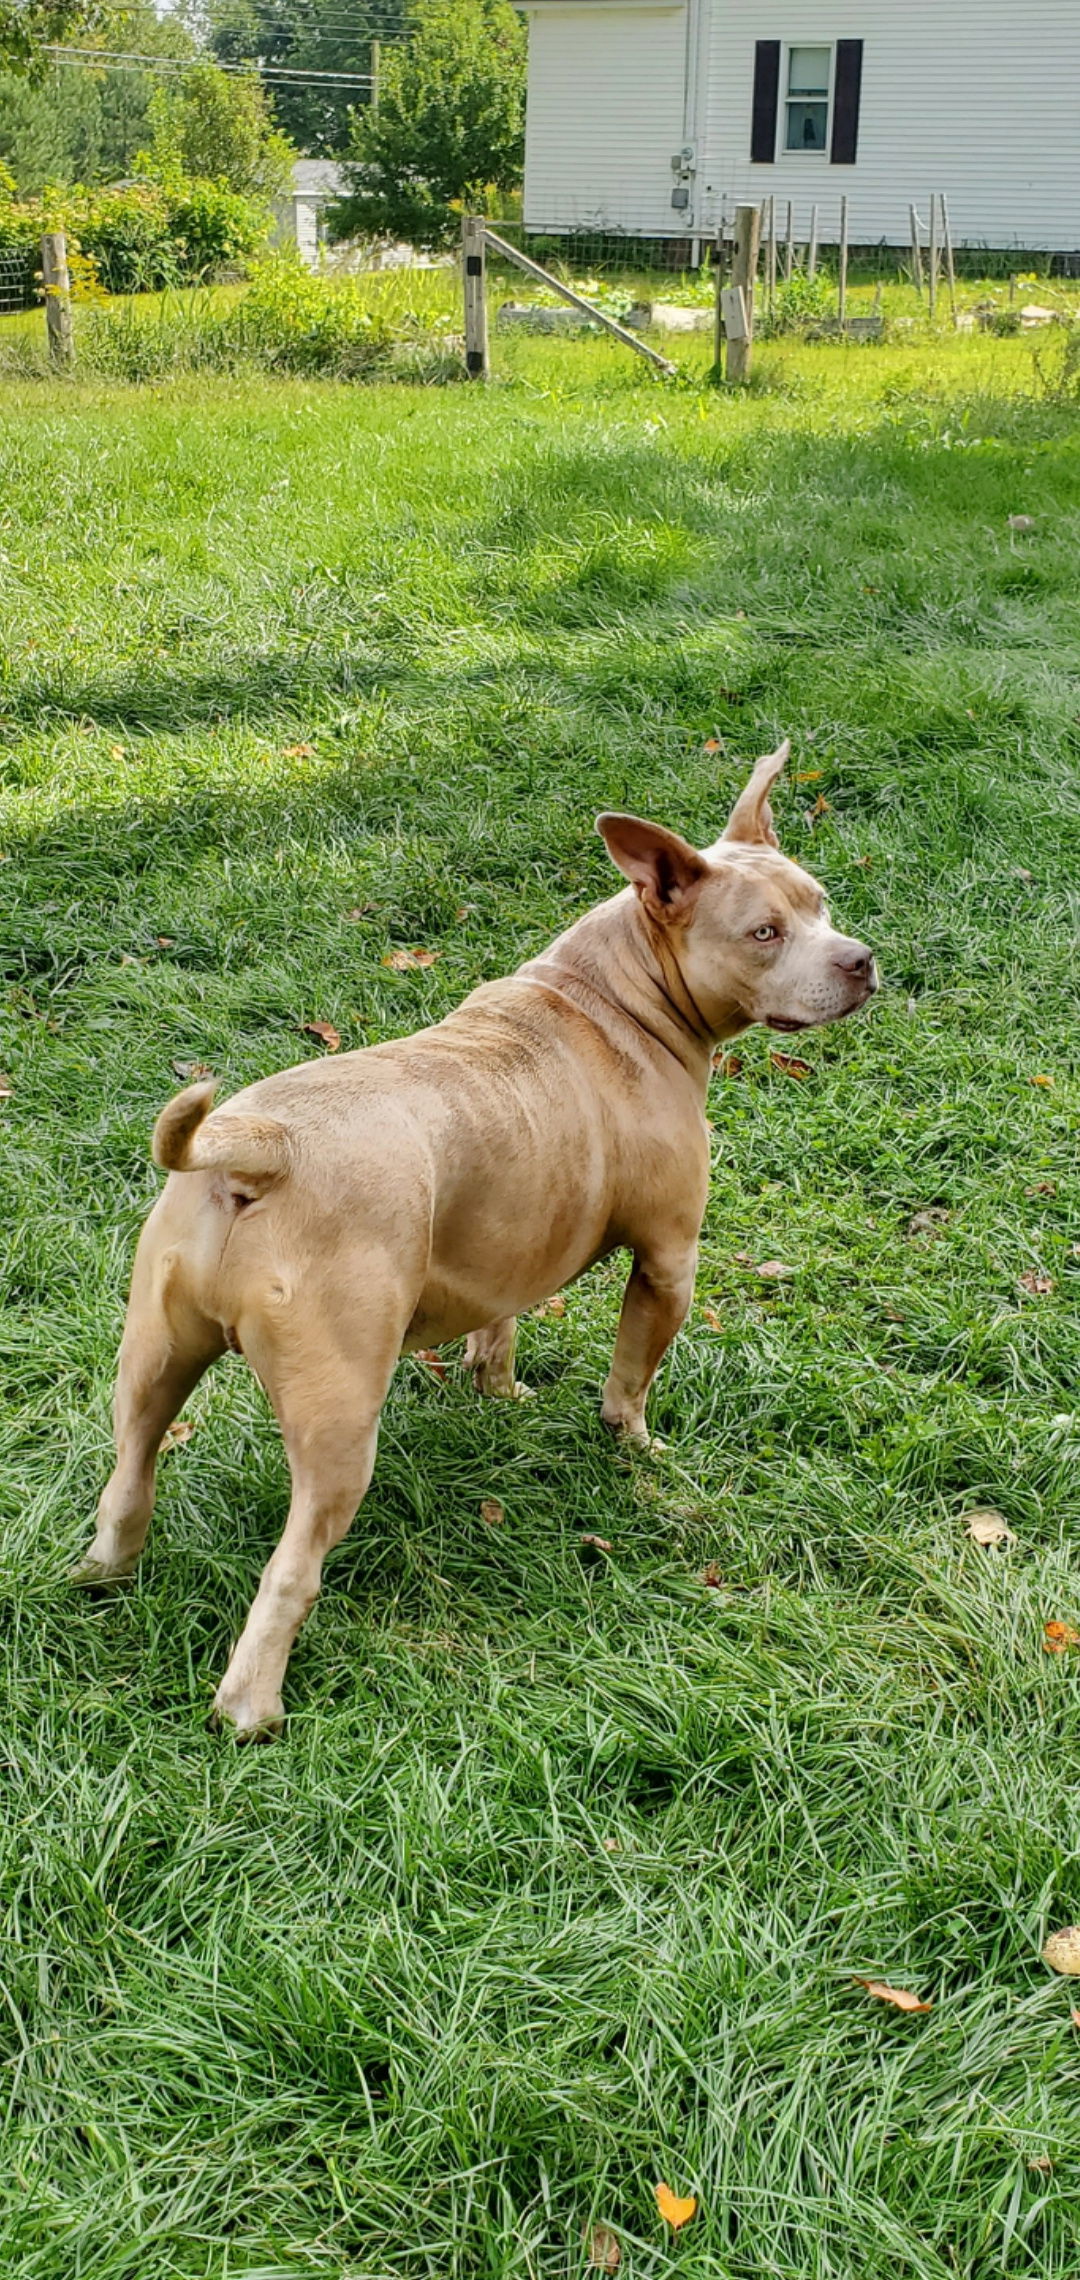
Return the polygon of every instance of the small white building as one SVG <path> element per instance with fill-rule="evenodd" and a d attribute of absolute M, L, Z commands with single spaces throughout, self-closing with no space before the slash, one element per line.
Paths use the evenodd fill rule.
<path fill-rule="evenodd" d="M 737 205 L 775 196 L 781 219 L 792 201 L 796 237 L 807 236 L 811 206 L 818 204 L 821 239 L 836 240 L 840 195 L 847 194 L 851 243 L 906 242 L 910 202 L 926 217 L 932 192 L 945 192 L 956 244 L 1070 252 L 1080 250 L 1080 0 L 826 0 L 519 0 L 529 26 L 524 221 L 531 232 L 616 231 L 654 237 L 708 238 Z"/>
<path fill-rule="evenodd" d="M 342 168 L 334 161 L 301 158 L 294 163 L 290 187 L 275 201 L 276 237 L 278 242 L 294 241 L 305 264 L 314 270 L 320 266 L 320 249 L 325 241 L 325 211 L 332 200 L 344 193 L 347 184 Z"/>

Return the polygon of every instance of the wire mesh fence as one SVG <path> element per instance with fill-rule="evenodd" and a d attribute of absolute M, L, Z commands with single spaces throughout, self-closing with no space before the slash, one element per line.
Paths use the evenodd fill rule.
<path fill-rule="evenodd" d="M 36 297 L 36 280 L 37 258 L 31 249 L 0 247 L 0 315 L 14 314 L 33 307 Z"/>

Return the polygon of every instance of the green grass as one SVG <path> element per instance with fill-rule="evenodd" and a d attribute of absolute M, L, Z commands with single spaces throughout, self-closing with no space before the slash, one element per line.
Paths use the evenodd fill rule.
<path fill-rule="evenodd" d="M 592 2220 L 615 2226 L 632 2280 L 990 2280 L 1078 2274 L 1080 2062 L 1068 1991 L 1038 1961 L 1044 1930 L 1079 1916 L 1077 1661 L 1042 1651 L 1045 1620 L 1080 1622 L 1075 1185 L 1080 449 L 1074 414 L 1033 398 L 1028 344 L 950 339 L 934 349 L 771 349 L 747 398 L 655 385 L 606 343 L 505 342 L 490 391 L 254 384 L 8 387 L 0 400 L 0 1064 L 5 1303 L 0 1411 L 2 1848 L 0 2266 L 19 2280 L 570 2280 Z M 714 1093 L 715 1163 L 697 1306 L 653 1397 L 665 1460 L 620 1463 L 596 1420 L 623 1268 L 604 1265 L 522 1333 L 532 1404 L 489 1406 L 407 1362 L 390 1397 L 374 1486 L 292 1659 L 281 1745 L 243 1752 L 205 1728 L 211 1695 L 285 1510 L 278 1432 L 242 1363 L 222 1363 L 192 1401 L 193 1437 L 163 1460 L 159 1511 L 138 1583 L 95 1603 L 64 1586 L 107 1468 L 110 1380 L 133 1241 L 158 1182 L 147 1158 L 150 1121 L 195 1058 L 237 1085 L 316 1050 L 299 1025 L 328 1018 L 350 1046 L 413 1028 L 527 954 L 614 883 L 591 818 L 609 804 L 713 836 L 751 757 L 788 731 L 798 774 L 778 803 L 783 843 L 826 881 L 838 921 L 876 945 L 886 986 L 871 1018 L 800 1045 L 811 1075 L 785 1076 L 755 1033 Z M 851 1982 L 876 1973 L 934 2000 L 928 2016 L 888 2014 Z M 1003 1556 L 971 1545 L 962 1514 L 991 1502 L 1018 1539 Z M 658 2177 L 702 2204 L 684 2234 L 664 2235 L 652 2195 Z M 429 972 L 387 972 L 391 945 L 436 947 Z"/>

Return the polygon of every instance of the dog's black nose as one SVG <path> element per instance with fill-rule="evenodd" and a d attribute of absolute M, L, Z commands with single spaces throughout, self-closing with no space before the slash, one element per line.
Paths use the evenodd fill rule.
<path fill-rule="evenodd" d="M 854 979 L 866 981 L 875 986 L 876 981 L 873 954 L 868 947 L 856 941 L 844 943 L 844 947 L 835 954 L 833 962 L 843 973 Z"/>

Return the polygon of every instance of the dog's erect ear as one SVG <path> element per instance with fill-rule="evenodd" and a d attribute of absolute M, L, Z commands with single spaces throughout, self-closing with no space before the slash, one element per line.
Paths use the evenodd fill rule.
<path fill-rule="evenodd" d="M 597 827 L 615 864 L 629 879 L 649 915 L 659 923 L 669 923 L 685 916 L 709 870 L 705 858 L 678 834 L 638 818 L 617 813 L 603 813 L 597 819 Z"/>
<path fill-rule="evenodd" d="M 768 794 L 772 785 L 781 772 L 790 754 L 790 743 L 786 739 L 775 752 L 759 759 L 746 786 L 736 803 L 722 837 L 723 841 L 778 846 Z"/>

